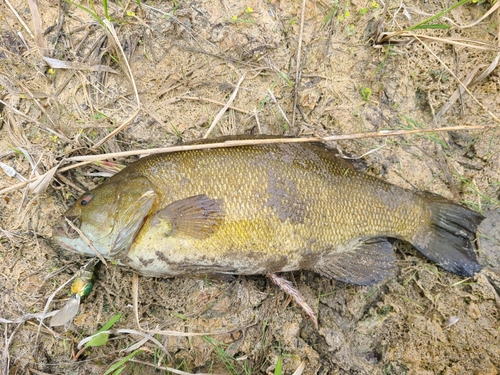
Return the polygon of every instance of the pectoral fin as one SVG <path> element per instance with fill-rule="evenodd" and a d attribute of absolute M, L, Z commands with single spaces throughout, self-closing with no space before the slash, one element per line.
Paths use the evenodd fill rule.
<path fill-rule="evenodd" d="M 165 229 L 165 234 L 170 236 L 191 237 L 199 239 L 203 239 L 212 235 L 217 229 L 224 218 L 225 212 L 222 199 L 212 199 L 204 195 L 197 195 L 173 202 L 155 214 L 151 220 L 151 226 L 162 225 Z"/>
<path fill-rule="evenodd" d="M 394 252 L 391 244 L 385 239 L 377 238 L 365 241 L 356 246 L 353 251 L 332 254 L 323 258 L 321 264 L 317 264 L 314 268 L 315 271 L 325 276 L 330 277 L 348 283 L 360 285 L 370 285 L 378 282 L 391 275 L 391 271 L 394 267 Z"/>

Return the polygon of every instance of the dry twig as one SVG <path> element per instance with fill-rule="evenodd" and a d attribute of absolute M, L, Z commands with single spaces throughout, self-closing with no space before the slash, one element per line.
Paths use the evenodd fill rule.
<path fill-rule="evenodd" d="M 291 125 L 284 111 L 279 104 L 276 98 L 270 89 L 268 87 L 268 90 L 267 90 L 270 97 L 276 105 L 281 114 L 283 118 L 290 127 Z"/>
<path fill-rule="evenodd" d="M 29 28 L 23 20 L 19 15 L 15 8 L 12 5 L 9 0 L 5 0 L 5 2 L 21 24 L 29 35 L 30 35 L 30 37 L 34 39 L 34 35 L 33 34 Z"/>
<path fill-rule="evenodd" d="M 457 126 L 432 129 L 398 130 L 383 130 L 376 132 L 355 133 L 355 134 L 331 136 L 320 138 L 316 137 L 300 138 L 287 138 L 247 140 L 228 141 L 216 143 L 174 146 L 163 148 L 157 148 L 145 150 L 136 150 L 95 155 L 69 157 L 65 161 L 79 161 L 81 162 L 60 169 L 58 172 L 64 172 L 96 161 L 100 161 L 120 157 L 147 155 L 157 153 L 162 153 L 183 151 L 214 148 L 221 148 L 253 145 L 260 144 L 285 143 L 324 142 L 355 139 L 378 138 L 437 132 L 455 131 L 486 130 L 494 129 L 494 125 L 473 125 L 471 126 Z M 37 181 L 38 177 L 11 186 L 0 190 L 0 195 L 22 188 L 28 184 Z"/>
<path fill-rule="evenodd" d="M 427 44 L 422 41 L 420 37 L 413 33 L 412 34 L 415 39 L 419 41 L 440 63 L 456 80 L 460 85 L 484 111 L 488 113 L 499 125 L 500 123 L 500 119 L 483 104 L 475 97 L 469 89 L 466 84 L 463 83 L 445 63 L 437 56 Z"/>
<path fill-rule="evenodd" d="M 211 125 L 205 134 L 203 138 L 207 138 L 212 131 L 216 125 L 220 120 L 226 111 L 232 103 L 234 100 L 239 90 L 240 86 L 244 79 L 246 75 L 246 71 L 240 78 L 236 85 L 236 86 L 232 94 L 225 105 L 224 106 L 219 112 L 214 119 Z"/>
<path fill-rule="evenodd" d="M 68 225 L 74 230 L 75 230 L 85 243 L 94 251 L 96 255 L 103 264 L 107 267 L 107 264 L 104 258 L 100 252 L 96 250 L 92 243 L 80 229 L 76 226 L 66 217 L 64 218 Z"/>
<path fill-rule="evenodd" d="M 137 108 L 135 112 L 119 126 L 105 137 L 92 146 L 92 149 L 95 149 L 99 147 L 117 134 L 122 130 L 136 117 L 140 110 L 141 106 L 140 100 L 133 74 L 129 64 L 126 56 L 119 42 L 119 40 L 113 25 L 106 19 L 103 20 L 107 31 L 111 34 L 112 38 L 109 39 L 113 40 L 118 50 L 122 55 L 123 61 L 126 66 L 125 72 L 126 71 L 132 84 L 137 104 Z"/>
<path fill-rule="evenodd" d="M 489 130 L 493 128 L 493 125 L 473 125 L 471 126 L 457 126 L 432 129 L 396 130 L 383 130 L 376 132 L 354 133 L 356 134 L 330 136 L 321 138 L 317 137 L 297 138 L 256 139 L 240 140 L 233 140 L 215 143 L 190 145 L 183 145 L 145 150 L 137 150 L 97 155 L 81 156 L 69 157 L 66 161 L 83 161 L 87 163 L 94 161 L 103 160 L 120 157 L 139 155 L 147 155 L 155 153 L 172 152 L 184 151 L 200 149 L 219 148 L 256 145 L 261 144 L 287 143 L 323 142 L 356 139 L 375 138 L 380 138 L 392 136 L 399 136 L 424 133 L 454 131 L 481 130 Z M 4 192 L 0 190 L 0 195 Z M 67 170 L 72 168 L 66 167 Z"/>
<path fill-rule="evenodd" d="M 27 0 L 31 13 L 34 32 L 34 40 L 38 48 L 41 57 L 46 56 L 47 52 L 47 47 L 44 36 L 42 28 L 42 22 L 38 6 L 38 2 L 34 0 Z"/>
<path fill-rule="evenodd" d="M 293 127 L 295 123 L 295 117 L 297 102 L 298 95 L 298 91 L 300 87 L 301 75 L 301 55 L 303 34 L 305 18 L 305 14 L 306 0 L 303 0 L 301 10 L 301 20 L 299 36 L 297 51 L 296 70 L 296 74 L 294 88 L 294 93 L 292 113 L 292 120 L 291 127 Z"/>

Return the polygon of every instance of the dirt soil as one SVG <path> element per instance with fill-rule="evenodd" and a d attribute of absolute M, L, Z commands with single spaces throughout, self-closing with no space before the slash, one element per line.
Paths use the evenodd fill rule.
<path fill-rule="evenodd" d="M 11 0 L 0 3 L 0 167 L 0 189 L 14 188 L 0 193 L 0 279 L 1 367 L 4 374 L 102 374 L 121 359 L 125 374 L 191 373 L 238 374 L 497 374 L 500 367 L 500 213 L 500 141 L 494 115 L 499 116 L 500 80 L 497 68 L 470 87 L 472 95 L 462 92 L 444 115 L 441 111 L 462 81 L 480 75 L 498 56 L 498 13 L 469 28 L 429 29 L 414 31 L 424 37 L 404 44 L 401 36 L 382 42 L 381 32 L 403 30 L 449 7 L 446 1 L 390 3 L 385 13 L 382 1 L 306 1 L 303 34 L 301 30 L 301 1 L 203 0 L 154 1 L 111 3 L 107 6 L 121 47 L 129 62 L 140 101 L 140 111 L 123 57 L 99 20 L 104 16 L 103 3 L 38 1 L 38 8 L 20 0 Z M 60 168 L 76 164 L 64 161 L 67 157 L 160 147 L 202 138 L 245 74 L 234 101 L 209 136 L 247 133 L 321 137 L 380 131 L 485 125 L 489 130 L 459 130 L 329 142 L 342 154 L 355 158 L 356 167 L 403 187 L 432 191 L 481 211 L 487 216 L 479 235 L 479 257 L 487 269 L 470 280 L 448 273 L 425 259 L 410 246 L 395 240 L 397 267 L 396 276 L 376 285 L 364 287 L 349 285 L 308 272 L 287 274 L 319 316 L 319 329 L 267 277 L 235 277 L 231 280 L 178 278 L 170 279 L 138 278 L 138 294 L 133 287 L 134 272 L 113 265 L 97 267 L 94 290 L 83 302 L 73 323 L 66 327 L 40 326 L 38 318 L 53 294 L 48 312 L 62 308 L 71 296 L 69 280 L 87 260 L 59 249 L 50 242 L 55 221 L 82 192 L 97 185 L 110 175 L 109 166 L 89 164 L 56 173 L 39 192 L 16 186 L 61 164 Z M 455 8 L 445 16 L 462 26 L 473 23 L 493 6 L 481 1 Z M 79 350 L 80 341 L 93 334 L 117 314 L 122 314 L 104 345 Z M 299 35 L 302 39 L 296 112 L 294 103 Z M 476 46 L 452 45 L 444 40 L 468 38 Z M 101 144 L 97 143 L 126 121 L 128 125 Z M 138 298 L 139 331 L 134 316 L 134 296 Z M 124 157 L 109 161 L 127 165 L 136 157 Z M 147 336 L 145 329 L 176 331 Z M 42 56 L 62 60 L 49 68 Z M 478 41 L 490 47 L 477 49 Z M 433 23 L 451 23 L 441 18 Z"/>

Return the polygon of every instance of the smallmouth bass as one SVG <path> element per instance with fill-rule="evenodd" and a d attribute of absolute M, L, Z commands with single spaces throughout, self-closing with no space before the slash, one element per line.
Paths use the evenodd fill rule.
<path fill-rule="evenodd" d="M 208 149 L 149 155 L 133 163 L 96 188 L 82 195 L 64 215 L 55 228 L 53 238 L 64 249 L 94 257 L 96 250 L 105 258 L 148 276 L 163 277 L 210 274 L 267 274 L 305 269 L 349 283 L 367 285 L 380 281 L 390 275 L 395 263 L 394 251 L 387 238 L 397 238 L 409 242 L 428 258 L 450 272 L 465 276 L 472 276 L 481 269 L 474 252 L 473 243 L 477 227 L 483 218 L 480 214 L 435 194 L 407 190 L 355 170 L 348 162 L 337 157 L 322 144 L 302 143 L 283 143 Z M 80 235 L 66 223 L 69 219 L 93 245 L 93 250 Z M 202 143 L 250 138 L 246 136 L 214 139 Z"/>

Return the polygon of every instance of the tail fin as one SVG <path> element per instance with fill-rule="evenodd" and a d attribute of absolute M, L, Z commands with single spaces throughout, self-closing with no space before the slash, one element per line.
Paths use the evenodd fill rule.
<path fill-rule="evenodd" d="M 475 238 L 476 231 L 478 226 L 484 218 L 481 214 L 459 205 L 442 197 L 429 193 L 422 193 L 422 197 L 428 202 L 428 208 L 431 212 L 430 225 L 423 228 L 415 235 L 411 241 L 413 245 L 423 254 L 428 258 L 450 272 L 463 276 L 471 277 L 483 267 L 478 263 L 472 242 Z"/>

